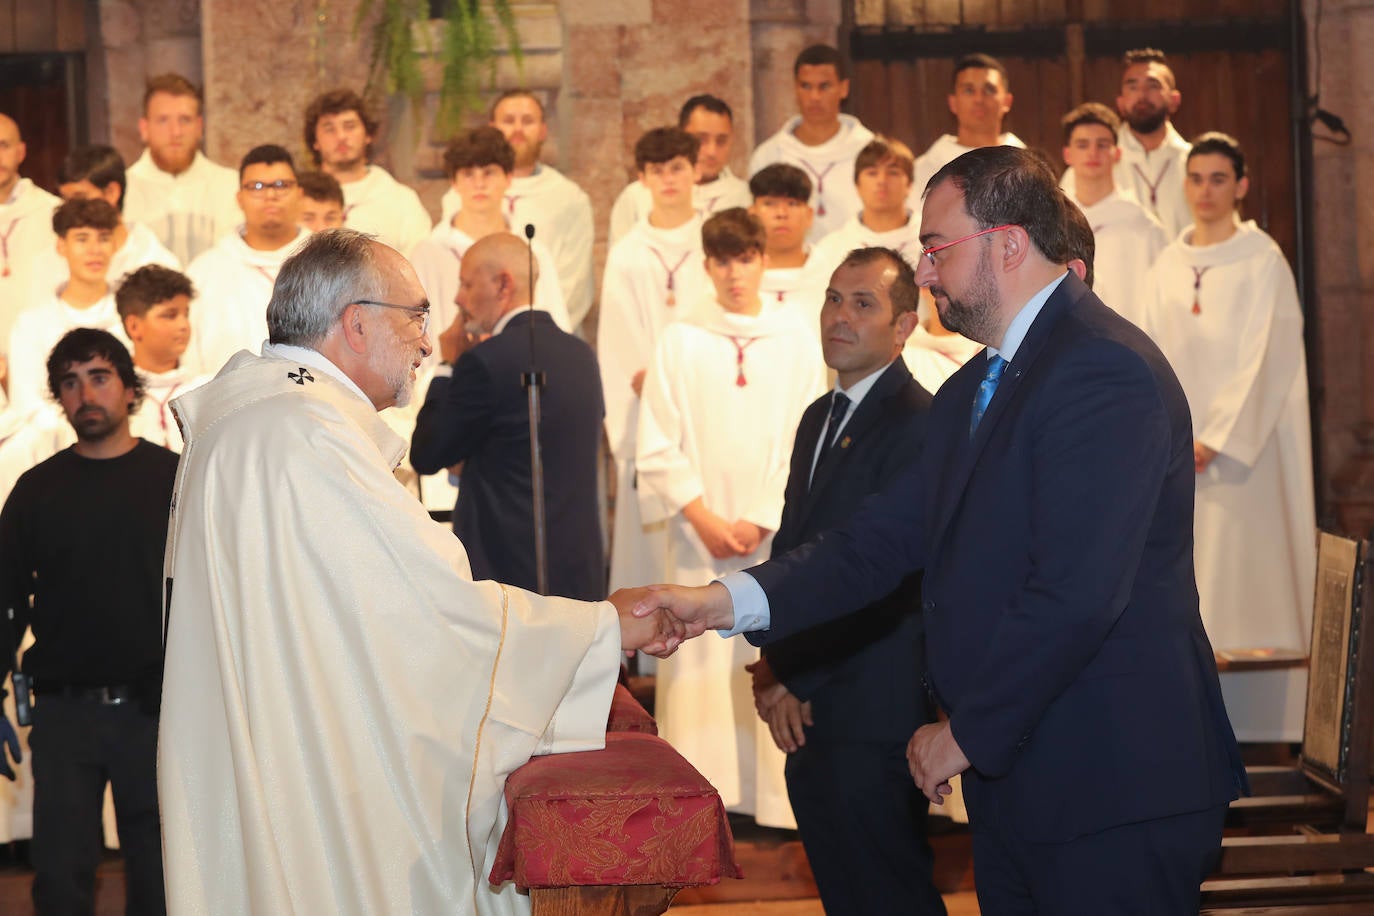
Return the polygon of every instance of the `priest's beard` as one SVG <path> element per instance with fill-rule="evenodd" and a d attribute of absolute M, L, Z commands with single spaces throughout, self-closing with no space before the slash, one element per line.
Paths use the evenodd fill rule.
<path fill-rule="evenodd" d="M 412 367 L 419 357 L 417 341 L 406 341 L 397 336 L 392 336 L 383 348 L 369 351 L 369 368 L 383 379 L 387 389 L 393 393 L 394 406 L 399 408 L 407 406 L 412 401 L 414 381 L 411 376 Z"/>
<path fill-rule="evenodd" d="M 1158 130 L 1168 118 L 1169 113 L 1167 107 L 1162 105 L 1156 108 L 1151 108 L 1146 105 L 1137 105 L 1131 109 L 1126 118 L 1129 125 L 1136 134 L 1143 135 L 1151 134 Z"/>
<path fill-rule="evenodd" d="M 940 323 L 947 329 L 961 334 L 967 338 L 991 346 L 997 345 L 999 341 L 993 340 L 998 302 L 998 292 L 992 278 L 992 270 L 989 247 L 983 246 L 967 291 L 957 299 L 941 286 L 931 285 L 929 289 L 936 302 Z"/>

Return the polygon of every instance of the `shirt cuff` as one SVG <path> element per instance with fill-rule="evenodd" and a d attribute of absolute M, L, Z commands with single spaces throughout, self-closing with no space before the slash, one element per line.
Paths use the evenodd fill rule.
<path fill-rule="evenodd" d="M 728 630 L 716 630 L 721 637 L 728 638 L 747 632 L 770 629 L 771 615 L 767 595 L 758 581 L 744 571 L 729 574 L 716 580 L 726 587 L 731 596 L 734 612 L 735 626 Z"/>

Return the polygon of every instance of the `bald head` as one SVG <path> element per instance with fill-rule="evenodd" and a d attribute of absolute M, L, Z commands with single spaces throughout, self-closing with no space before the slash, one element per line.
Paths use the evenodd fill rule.
<path fill-rule="evenodd" d="M 463 254 L 460 269 L 460 287 L 455 301 L 467 317 L 469 323 L 475 323 L 485 332 L 490 332 L 504 315 L 513 310 L 530 305 L 532 286 L 538 282 L 538 263 L 531 258 L 530 249 L 526 241 L 511 233 L 497 233 L 481 238 Z"/>
<path fill-rule="evenodd" d="M 23 162 L 26 152 L 18 124 L 11 118 L 0 113 L 0 203 L 6 202 L 12 193 L 19 179 L 19 165 Z"/>

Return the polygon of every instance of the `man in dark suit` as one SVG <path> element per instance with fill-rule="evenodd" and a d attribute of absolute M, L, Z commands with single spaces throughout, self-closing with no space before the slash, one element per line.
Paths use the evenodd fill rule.
<path fill-rule="evenodd" d="M 927 801 L 908 775 L 905 745 L 916 728 L 934 719 L 922 685 L 925 652 L 918 572 L 856 615 L 767 645 L 754 668 L 756 701 L 777 745 L 788 753 L 785 772 L 790 800 L 825 909 L 831 914 L 870 913 L 945 914 L 945 907 L 932 879 L 932 855 L 926 840 Z M 916 460 L 924 440 L 930 395 L 917 384 L 901 358 L 903 344 L 916 323 L 917 289 L 912 269 L 897 253 L 883 247 L 852 251 L 831 277 L 819 319 L 825 363 L 837 372 L 836 389 L 813 403 L 803 415 L 795 441 L 782 518 L 772 546 L 775 557 L 845 522 L 865 497 L 881 489 Z"/>
<path fill-rule="evenodd" d="M 533 360 L 545 374 L 540 425 L 548 540 L 548 590 L 551 595 L 590 600 L 606 597 L 604 556 L 597 504 L 597 452 L 604 411 L 599 371 L 591 348 L 584 342 L 558 329 L 548 313 L 529 309 L 531 282 L 537 282 L 537 265 L 531 268 L 526 243 L 511 233 L 498 233 L 479 240 L 465 253 L 460 266 L 459 317 L 439 337 L 441 359 L 452 370 L 438 369 L 418 416 L 411 447 L 411 464 L 423 475 L 463 462 L 462 479 L 454 515 L 454 530 L 466 547 L 474 579 L 493 579 L 531 590 L 536 588 L 528 401 L 521 377 Z M 468 330 L 470 325 L 491 336 L 484 340 Z"/>
<path fill-rule="evenodd" d="M 948 792 L 948 778 L 961 772 L 971 822 L 980 906 L 988 913 L 1197 913 L 1198 886 L 1216 862 L 1226 806 L 1246 786 L 1236 744 L 1222 703 L 1212 650 L 1200 621 L 1192 561 L 1192 426 L 1183 394 L 1167 362 L 1144 334 L 1100 302 L 1064 265 L 1070 256 L 1054 175 L 1035 155 L 1003 146 L 967 152 L 936 174 L 926 188 L 919 281 L 931 289 L 944 324 L 990 347 L 948 380 L 933 402 L 926 447 L 917 466 L 867 503 L 846 527 L 800 550 L 705 589 L 657 592 L 687 629 L 765 630 L 754 638 L 775 641 L 861 606 L 921 567 L 930 681 L 950 721 L 918 729 L 907 748 L 912 776 L 932 801 Z"/>

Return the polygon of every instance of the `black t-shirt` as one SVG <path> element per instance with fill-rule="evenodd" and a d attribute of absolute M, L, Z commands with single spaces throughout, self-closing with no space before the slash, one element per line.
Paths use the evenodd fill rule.
<path fill-rule="evenodd" d="M 0 670 L 11 668 L 13 643 L 30 624 L 36 641 L 24 657 L 23 670 L 35 677 L 40 694 L 44 685 L 104 686 L 123 685 L 159 690 L 162 665 L 162 599 L 163 561 L 178 455 L 142 439 L 132 450 L 114 459 L 83 458 L 71 447 L 32 468 L 19 478 L 0 516 Z M 13 607 L 16 621 L 12 629 L 3 625 L 4 611 Z"/>

